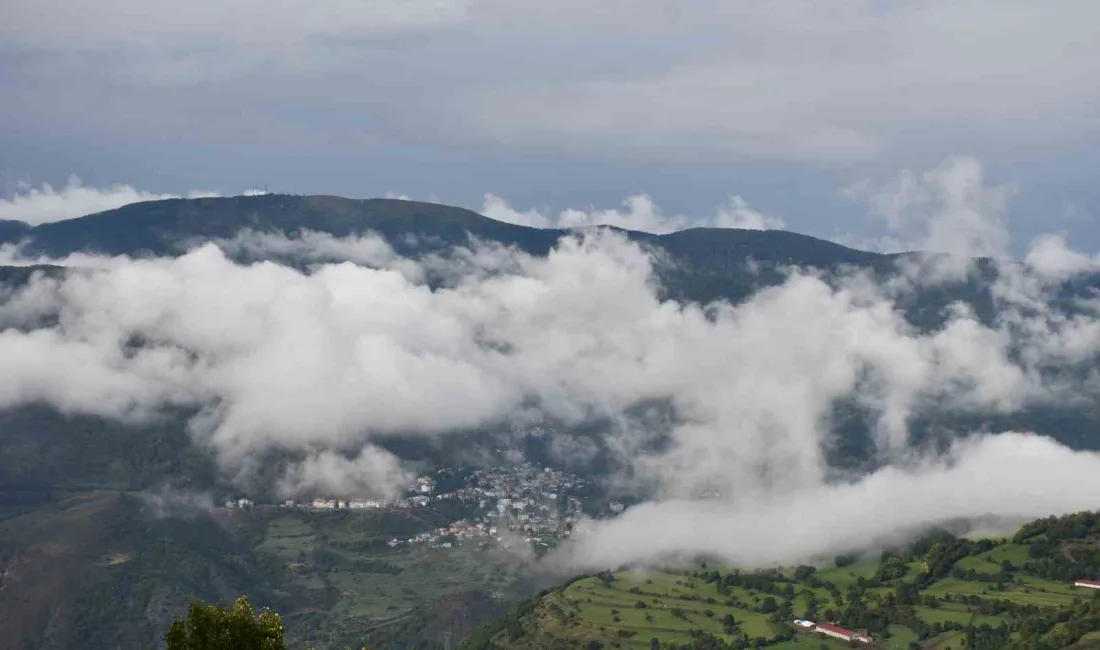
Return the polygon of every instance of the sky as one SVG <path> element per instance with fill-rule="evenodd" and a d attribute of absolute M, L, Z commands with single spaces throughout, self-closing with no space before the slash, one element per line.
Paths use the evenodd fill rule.
<path fill-rule="evenodd" d="M 506 204 L 517 214 L 555 215 L 630 210 L 646 201 L 683 220 L 650 224 L 723 223 L 720 214 L 740 205 L 792 230 L 871 245 L 892 234 L 860 187 L 880 187 L 962 157 L 978 160 L 989 183 L 1013 188 L 1003 216 L 1012 255 L 1022 257 L 1036 235 L 1057 231 L 1088 251 L 1100 248 L 1096 219 L 1100 211 L 1100 6 L 1089 0 L 950 0 L 725 1 L 611 0 L 596 3 L 481 0 L 351 0 L 217 2 L 10 0 L 0 5 L 0 188 L 5 200 L 72 184 L 107 192 L 120 186 L 140 196 L 238 193 L 246 189 L 368 197 L 396 194 L 481 209 Z"/>

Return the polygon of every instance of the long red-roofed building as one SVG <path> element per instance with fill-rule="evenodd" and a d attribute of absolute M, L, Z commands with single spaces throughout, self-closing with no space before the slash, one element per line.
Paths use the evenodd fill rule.
<path fill-rule="evenodd" d="M 855 632 L 839 626 L 827 623 L 821 623 L 816 625 L 815 630 L 820 633 L 831 637 L 846 641 L 856 641 L 862 643 L 871 643 L 871 638 L 865 633 Z"/>

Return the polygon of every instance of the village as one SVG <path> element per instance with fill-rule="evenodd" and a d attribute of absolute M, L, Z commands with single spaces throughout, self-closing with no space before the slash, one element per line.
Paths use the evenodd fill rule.
<path fill-rule="evenodd" d="M 526 463 L 514 466 L 502 466 L 473 471 L 457 482 L 449 470 L 442 470 L 435 475 L 424 475 L 403 489 L 400 497 L 389 499 L 367 498 L 334 498 L 318 496 L 302 501 L 287 500 L 280 504 L 258 504 L 247 498 L 230 499 L 224 503 L 227 510 L 247 510 L 255 508 L 292 508 L 310 512 L 384 510 L 398 510 L 427 507 L 436 502 L 457 502 L 469 508 L 473 514 L 448 525 L 404 539 L 393 538 L 387 543 L 394 548 L 406 544 L 423 544 L 433 548 L 448 548 L 467 540 L 508 545 L 521 541 L 548 548 L 572 533 L 574 525 L 585 513 L 580 499 L 570 494 L 584 488 L 585 482 L 574 474 Z M 607 504 L 607 512 L 617 514 L 624 510 L 623 503 L 613 501 Z"/>

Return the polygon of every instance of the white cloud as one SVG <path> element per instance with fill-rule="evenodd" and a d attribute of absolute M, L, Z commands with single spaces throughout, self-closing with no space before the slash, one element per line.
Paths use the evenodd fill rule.
<path fill-rule="evenodd" d="M 885 186 L 875 187 L 867 180 L 849 186 L 842 191 L 846 197 L 869 201 L 872 215 L 883 219 L 891 232 L 887 239 L 892 248 L 939 253 L 962 258 L 984 257 L 1007 258 L 1010 235 L 1003 218 L 1013 189 L 1011 185 L 991 186 L 986 184 L 981 162 L 971 157 L 951 157 L 937 168 L 918 174 L 906 169 Z"/>
<path fill-rule="evenodd" d="M 605 522 L 588 521 L 577 533 L 572 544 L 556 559 L 574 569 L 614 567 L 678 557 L 704 555 L 742 566 L 762 566 L 828 559 L 835 553 L 874 549 L 875 545 L 902 541 L 907 534 L 953 519 L 974 519 L 992 515 L 1008 519 L 1033 518 L 1096 508 L 1092 495 L 1100 488 L 1100 453 L 1073 451 L 1050 440 L 1033 435 L 1007 433 L 958 442 L 946 458 L 926 459 L 907 467 L 888 467 L 852 483 L 814 486 L 772 498 L 729 501 L 695 501 L 673 500 L 636 506 L 617 519 Z"/>
<path fill-rule="evenodd" d="M 160 200 L 181 197 L 177 195 L 161 194 L 138 190 L 127 184 L 115 184 L 105 188 L 86 187 L 77 176 L 72 176 L 63 188 L 55 189 L 49 183 L 35 188 L 23 182 L 12 198 L 0 199 L 0 219 L 17 220 L 35 225 L 68 219 L 113 209 L 136 202 Z M 203 191 L 193 191 L 187 194 L 187 198 L 198 198 L 219 196 L 217 192 Z"/>
<path fill-rule="evenodd" d="M 491 274 L 473 274 L 454 285 L 430 290 L 413 274 L 393 270 L 392 252 L 365 241 L 373 269 L 348 263 L 320 265 L 307 274 L 268 262 L 244 266 L 234 264 L 214 245 L 205 245 L 177 259 L 104 260 L 61 281 L 38 280 L 0 308 L 0 319 L 25 325 L 56 312 L 59 326 L 0 333 L 0 351 L 10 362 L 0 382 L 0 407 L 43 400 L 62 409 L 137 419 L 168 403 L 209 407 L 193 426 L 199 438 L 215 446 L 225 467 L 241 466 L 251 454 L 273 448 L 308 452 L 313 456 L 291 483 L 315 483 L 320 476 L 384 467 L 372 453 L 353 461 L 333 453 L 393 433 L 431 435 L 506 422 L 533 405 L 568 423 L 596 414 L 615 415 L 647 400 L 671 400 L 681 419 L 671 430 L 675 443 L 667 453 L 636 458 L 639 469 L 660 481 L 667 495 L 685 496 L 706 485 L 741 494 L 784 493 L 820 484 L 824 476 L 822 431 L 834 401 L 856 393 L 879 414 L 878 442 L 887 455 L 904 449 L 908 418 L 931 399 L 937 408 L 1003 412 L 1046 396 L 1033 368 L 1010 360 L 1013 332 L 988 329 L 963 311 L 942 330 L 924 336 L 911 330 L 886 298 L 860 285 L 835 290 L 811 275 L 796 273 L 782 286 L 761 292 L 738 306 L 712 305 L 707 309 L 657 300 L 651 260 L 642 249 L 613 234 L 597 232 L 579 240 L 568 239 L 545 259 L 486 248 Z M 282 243 L 263 238 L 263 251 L 297 252 L 314 244 L 321 255 L 362 255 L 363 243 L 307 234 Z M 148 342 L 138 353 L 123 347 L 135 335 Z M 479 251 L 467 251 L 466 264 L 478 264 Z"/>
<path fill-rule="evenodd" d="M 307 457 L 304 461 L 292 465 L 290 470 L 280 483 L 279 488 L 284 495 L 293 496 L 318 493 L 344 497 L 368 494 L 389 498 L 398 495 L 399 487 L 409 484 L 413 475 L 402 468 L 399 459 L 391 453 L 375 446 L 367 445 L 359 450 L 354 456 L 327 450 Z"/>
<path fill-rule="evenodd" d="M 338 238 L 328 234 L 312 231 L 302 231 L 290 237 L 281 234 L 257 232 L 245 229 L 239 232 L 232 239 L 218 239 L 213 241 L 217 246 L 231 255 L 241 255 L 247 259 L 319 262 L 350 262 L 362 266 L 381 268 L 386 267 L 398 270 L 414 281 L 423 278 L 421 266 L 399 257 L 384 239 L 372 234 L 359 237 Z M 3 259 L 4 248 L 0 247 L 0 260 Z M 67 259 L 66 265 L 73 265 Z"/>
<path fill-rule="evenodd" d="M 1061 280 L 1089 270 L 1095 270 L 1099 264 L 1095 258 L 1071 249 L 1067 246 L 1066 238 L 1062 235 L 1048 235 L 1039 236 L 1033 243 L 1024 261 L 1027 265 L 1043 278 L 1051 280 Z"/>
<path fill-rule="evenodd" d="M 174 517 L 188 517 L 211 512 L 215 507 L 212 495 L 208 492 L 191 490 L 173 485 L 166 482 L 154 490 L 147 491 L 141 495 L 145 506 L 155 518 Z"/>
<path fill-rule="evenodd" d="M 587 208 L 582 209 L 570 208 L 558 212 L 533 210 L 521 211 L 515 209 L 504 199 L 492 194 L 486 194 L 481 212 L 486 216 L 500 221 L 539 228 L 584 228 L 603 225 L 658 234 L 663 234 L 696 227 L 738 228 L 756 230 L 785 228 L 785 224 L 781 218 L 763 214 L 752 209 L 741 196 L 732 196 L 727 204 L 717 209 L 714 215 L 706 217 L 692 217 L 683 215 L 667 214 L 646 194 L 631 195 L 622 202 L 627 210 Z"/>

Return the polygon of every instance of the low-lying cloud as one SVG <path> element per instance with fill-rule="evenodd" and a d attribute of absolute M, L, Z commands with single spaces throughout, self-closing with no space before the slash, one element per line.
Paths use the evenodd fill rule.
<path fill-rule="evenodd" d="M 595 226 L 612 226 L 625 229 L 661 234 L 692 228 L 704 227 L 760 230 L 785 228 L 785 223 L 781 218 L 761 213 L 751 208 L 741 196 L 731 196 L 727 204 L 718 208 L 712 216 L 696 217 L 665 213 L 646 193 L 627 197 L 623 202 L 625 209 L 570 208 L 555 212 L 548 210 L 531 210 L 521 211 L 513 208 L 504 198 L 486 193 L 482 210 L 483 214 L 499 221 L 540 228 L 585 228 Z"/>
<path fill-rule="evenodd" d="M 597 228 L 567 236 L 544 258 L 481 243 L 423 260 L 404 259 L 372 234 L 341 239 L 311 232 L 287 236 L 244 232 L 232 240 L 201 243 L 175 259 L 73 258 L 65 278 L 38 277 L 0 302 L 0 408 L 43 402 L 64 410 L 140 421 L 170 406 L 193 409 L 192 431 L 197 443 L 210 447 L 230 476 L 245 476 L 257 457 L 283 450 L 301 460 L 288 468 L 279 487 L 289 493 L 387 494 L 403 481 L 409 468 L 378 444 L 385 435 L 440 437 L 471 430 L 510 430 L 547 417 L 564 424 L 553 444 L 571 454 L 586 453 L 586 440 L 571 441 L 570 425 L 607 420 L 603 441 L 630 477 L 657 485 L 655 500 L 580 533 L 568 561 L 586 567 L 700 551 L 744 563 L 763 563 L 858 547 L 907 525 L 980 515 L 1030 516 L 1089 507 L 1100 471 L 1100 458 L 1026 433 L 969 438 L 944 455 L 911 444 L 913 418 L 936 414 L 1003 415 L 1033 406 L 1095 401 L 1095 374 L 1077 372 L 1100 354 L 1100 305 L 1086 294 L 1065 310 L 1059 282 L 1091 267 L 1091 258 L 1054 239 L 1040 239 L 1024 264 L 994 259 L 1000 274 L 993 291 L 999 315 L 990 323 L 957 304 L 936 329 L 917 329 L 903 316 L 898 303 L 920 289 L 931 266 L 911 265 L 884 285 L 858 273 L 826 280 L 811 270 L 789 269 L 784 281 L 737 304 L 700 305 L 661 298 L 659 266 L 650 251 L 611 231 Z M 859 480 L 838 481 L 825 459 L 836 442 L 835 406 L 850 401 L 869 413 L 879 470 Z M 658 432 L 635 413 L 640 405 L 665 403 L 673 414 Z M 991 207 L 966 189 L 962 205 Z M 423 279 L 443 269 L 446 282 L 429 284 Z M 241 255 L 302 263 L 236 260 Z M 657 434 L 669 436 L 667 446 L 648 445 Z"/>
<path fill-rule="evenodd" d="M 975 519 L 984 517 L 1029 518 L 1097 508 L 1096 494 L 1100 487 L 1100 453 L 1073 451 L 1046 438 L 1028 434 L 1001 433 L 958 442 L 945 457 L 924 458 L 906 467 L 889 466 L 855 482 L 816 486 L 787 494 L 750 500 L 673 500 L 642 504 L 607 522 L 590 521 L 579 530 L 567 555 L 557 558 L 572 568 L 594 569 L 702 556 L 717 557 L 736 565 L 755 566 L 811 561 L 837 553 L 871 549 L 879 545 L 903 542 L 905 535 L 955 519 Z"/>

